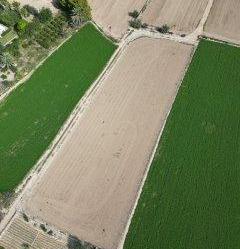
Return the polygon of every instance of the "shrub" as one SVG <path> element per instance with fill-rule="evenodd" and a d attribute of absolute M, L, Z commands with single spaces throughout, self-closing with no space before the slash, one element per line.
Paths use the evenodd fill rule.
<path fill-rule="evenodd" d="M 20 14 L 24 17 L 29 17 L 30 15 L 30 14 L 26 8 L 24 7 L 23 6 L 20 10 Z"/>
<path fill-rule="evenodd" d="M 23 219 L 27 222 L 29 222 L 29 220 L 28 216 L 24 213 L 23 214 Z"/>
<path fill-rule="evenodd" d="M 28 22 L 24 19 L 20 19 L 22 20 L 19 20 L 16 26 L 17 31 L 21 33 L 25 32 L 26 28 L 27 30 Z"/>
<path fill-rule="evenodd" d="M 29 244 L 25 243 L 22 244 L 22 249 L 26 249 L 30 248 Z"/>
<path fill-rule="evenodd" d="M 12 4 L 12 7 L 16 9 L 18 9 L 20 7 L 20 3 L 16 1 L 15 0 Z"/>
<path fill-rule="evenodd" d="M 89 5 L 87 0 L 57 0 L 58 5 L 64 10 L 68 12 L 70 12 L 74 9 L 76 8 L 80 8 L 82 12 L 84 19 L 89 20 L 92 18 L 91 15 L 91 9 Z"/>
<path fill-rule="evenodd" d="M 129 12 L 129 16 L 134 18 L 135 19 L 139 17 L 139 12 L 137 10 L 133 10 L 135 11 Z"/>
<path fill-rule="evenodd" d="M 140 19 L 134 19 L 129 21 L 129 25 L 133 28 L 138 29 L 140 29 L 142 25 L 142 23 Z"/>
<path fill-rule="evenodd" d="M 46 233 L 51 236 L 53 235 L 53 231 L 51 230 L 50 230 Z"/>
<path fill-rule="evenodd" d="M 148 27 L 148 24 L 147 23 L 143 23 L 141 27 L 144 29 Z"/>
<path fill-rule="evenodd" d="M 53 17 L 52 11 L 48 8 L 42 8 L 39 13 L 38 16 L 39 21 L 43 23 L 45 23 L 51 20 Z"/>
<path fill-rule="evenodd" d="M 27 38 L 32 38 L 36 33 L 37 32 L 40 30 L 41 25 L 38 19 L 34 19 L 33 21 L 29 23 L 25 30 L 24 35 Z"/>
<path fill-rule="evenodd" d="M 38 10 L 34 7 L 29 5 L 25 5 L 23 6 L 28 12 L 28 13 L 36 17 L 37 15 L 38 17 Z"/>
<path fill-rule="evenodd" d="M 3 74 L 1 76 L 2 80 L 6 80 L 7 79 L 7 75 Z"/>
<path fill-rule="evenodd" d="M 76 236 L 69 235 L 67 243 L 67 248 L 70 249 L 95 249 L 97 248 L 89 243 L 80 241 Z"/>
<path fill-rule="evenodd" d="M 167 25 L 165 24 L 160 27 L 157 27 L 156 30 L 161 33 L 169 33 L 170 27 Z"/>
<path fill-rule="evenodd" d="M 19 45 L 19 40 L 17 39 L 16 38 L 13 42 L 8 45 L 7 44 L 6 50 L 9 54 L 15 57 L 19 57 L 20 56 Z"/>
<path fill-rule="evenodd" d="M 8 26 L 14 26 L 21 18 L 21 17 L 17 12 L 17 11 L 9 9 L 7 9 L 3 11 L 0 14 L 0 22 L 5 25 Z"/>
<path fill-rule="evenodd" d="M 41 224 L 40 227 L 44 233 L 45 231 L 46 233 L 47 229 L 46 226 L 43 224 Z"/>

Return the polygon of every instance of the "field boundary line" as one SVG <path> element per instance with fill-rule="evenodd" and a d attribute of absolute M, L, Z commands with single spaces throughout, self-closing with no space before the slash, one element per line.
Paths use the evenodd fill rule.
<path fill-rule="evenodd" d="M 202 37 L 204 39 L 206 39 L 210 41 L 222 44 L 227 44 L 231 46 L 238 47 L 240 47 L 240 41 L 234 40 L 236 39 L 231 39 L 220 35 L 209 33 L 211 32 L 205 32 L 204 30 Z"/>
<path fill-rule="evenodd" d="M 9 221 L 13 217 L 17 210 L 22 210 L 22 204 L 21 206 L 23 196 L 27 196 L 28 193 L 32 191 L 34 187 L 38 182 L 43 174 L 44 174 L 48 168 L 46 164 L 50 158 L 52 156 L 56 153 L 61 145 L 64 141 L 71 129 L 74 125 L 77 119 L 81 117 L 83 112 L 89 105 L 91 101 L 91 97 L 93 97 L 98 90 L 104 80 L 109 74 L 122 53 L 130 42 L 128 41 L 120 44 L 116 50 L 113 54 L 101 73 L 95 81 L 91 84 L 90 88 L 86 91 L 84 95 L 79 101 L 67 119 L 61 127 L 58 132 L 51 144 L 48 147 L 37 162 L 29 172 L 21 183 L 20 183 L 15 192 L 16 192 L 17 196 L 13 203 L 8 210 L 4 218 L 0 223 L 0 238 Z M 105 37 L 104 33 L 101 34 Z M 126 34 L 127 37 L 130 34 Z"/>
<path fill-rule="evenodd" d="M 47 59 L 54 53 L 66 42 L 75 34 L 75 32 L 72 34 L 63 41 L 47 55 L 47 57 L 42 60 L 42 61 L 38 63 L 34 69 L 32 70 L 25 76 L 15 84 L 4 92 L 0 94 L 0 103 L 6 99 L 11 93 L 21 85 L 28 81 L 38 68 L 40 68 Z"/>
<path fill-rule="evenodd" d="M 151 167 L 153 161 L 161 139 L 163 133 L 169 116 L 171 112 L 176 99 L 180 88 L 191 63 L 193 57 L 195 53 L 197 48 L 198 47 L 192 45 L 193 49 L 190 55 L 187 63 L 180 79 L 176 90 L 175 92 L 175 96 L 172 101 L 172 102 L 169 107 L 169 111 L 166 114 L 165 118 L 164 123 L 161 129 L 160 129 L 158 137 L 157 137 L 155 145 L 153 146 L 153 150 L 151 154 L 145 171 L 142 179 L 139 185 L 139 189 L 137 193 L 137 198 L 136 196 L 135 202 L 130 213 L 128 221 L 125 227 L 125 231 L 124 232 L 117 248 L 118 249 L 124 249 L 124 244 L 127 237 L 128 231 L 129 233 L 130 226 L 136 210 L 147 179 L 148 175 L 150 171 Z"/>

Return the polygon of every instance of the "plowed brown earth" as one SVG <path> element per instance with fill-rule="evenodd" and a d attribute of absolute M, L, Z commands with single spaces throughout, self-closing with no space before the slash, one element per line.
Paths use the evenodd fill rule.
<path fill-rule="evenodd" d="M 49 168 L 25 202 L 26 211 L 33 216 L 38 217 L 56 226 L 77 236 L 81 239 L 107 249 L 115 249 L 120 241 L 136 199 L 143 176 L 147 168 L 152 152 L 171 106 L 191 55 L 192 47 L 187 45 L 165 40 L 156 40 L 148 38 L 141 38 L 130 44 L 125 50 L 107 77 L 92 98 L 89 105 L 78 119 L 59 149 L 48 162 Z"/>
<path fill-rule="evenodd" d="M 148 6 L 146 10 L 143 15 L 143 21 L 150 25 L 157 26 L 161 26 L 166 24 L 170 27 L 172 31 L 183 33 L 190 33 L 194 31 L 197 27 L 202 17 L 207 6 L 208 0 L 152 0 Z"/>
<path fill-rule="evenodd" d="M 206 24 L 205 31 L 206 35 L 218 39 L 236 43 L 240 44 L 240 1 L 238 0 L 215 0 L 208 19 Z"/>
<path fill-rule="evenodd" d="M 135 10 L 136 10 L 140 11 L 144 5 L 146 1 L 147 0 L 93 0 L 89 0 L 90 5 L 92 9 L 92 12 L 93 18 L 99 26 L 100 25 L 104 30 L 104 31 L 110 34 L 116 38 L 121 38 L 123 34 L 127 31 L 129 18 L 128 12 Z"/>

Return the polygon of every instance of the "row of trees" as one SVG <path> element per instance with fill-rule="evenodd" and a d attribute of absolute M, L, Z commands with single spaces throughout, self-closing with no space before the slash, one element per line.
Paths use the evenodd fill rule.
<path fill-rule="evenodd" d="M 129 12 L 129 16 L 132 18 L 129 22 L 129 25 L 133 28 L 138 29 L 142 28 L 146 28 L 149 26 L 145 23 L 142 23 L 141 19 L 139 17 L 140 13 L 136 10 L 135 10 L 131 12 Z M 163 25 L 155 28 L 158 32 L 166 34 L 167 33 L 169 33 L 170 29 L 170 27 L 166 24 Z"/>

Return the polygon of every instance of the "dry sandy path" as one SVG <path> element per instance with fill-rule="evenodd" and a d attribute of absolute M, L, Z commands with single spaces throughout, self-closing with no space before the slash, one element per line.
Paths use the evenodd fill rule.
<path fill-rule="evenodd" d="M 217 39 L 235 43 L 240 44 L 240 1 L 238 0 L 215 0 L 211 11 L 205 27 L 205 35 Z"/>
<path fill-rule="evenodd" d="M 147 38 L 141 38 L 130 44 L 123 53 L 106 79 L 92 98 L 91 102 L 83 114 L 77 121 L 56 154 L 47 163 L 50 167 L 37 184 L 30 196 L 26 197 L 25 206 L 27 213 L 47 221 L 56 226 L 98 246 L 108 249 L 116 248 L 121 239 L 130 214 L 135 202 L 141 182 L 160 131 L 164 123 L 167 114 L 176 95 L 179 84 L 182 78 L 193 47 L 165 40 L 158 40 Z"/>
<path fill-rule="evenodd" d="M 194 31 L 197 27 L 203 15 L 209 0 L 151 0 L 147 8 L 143 14 L 143 21 L 150 25 L 156 26 L 160 26 L 164 24 L 170 26 L 172 31 L 182 33 L 190 33 Z"/>
<path fill-rule="evenodd" d="M 94 21 L 108 34 L 118 39 L 124 35 L 128 28 L 128 22 L 130 19 L 128 13 L 136 9 L 136 10 L 140 11 L 145 4 L 146 0 L 89 0 L 90 5 L 92 9 L 92 13 Z"/>

